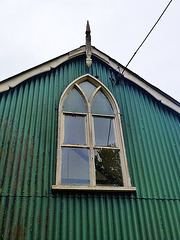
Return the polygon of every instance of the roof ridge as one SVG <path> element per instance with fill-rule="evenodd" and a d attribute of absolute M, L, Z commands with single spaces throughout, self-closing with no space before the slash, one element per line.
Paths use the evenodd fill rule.
<path fill-rule="evenodd" d="M 81 55 L 86 55 L 86 47 L 87 46 L 83 45 L 82 46 L 57 57 L 54 58 L 48 61 L 31 68 L 8 78 L 0 82 L 0 92 L 3 92 L 8 90 L 16 86 L 22 82 L 28 80 L 28 79 L 41 73 L 47 72 L 56 67 L 69 60 Z M 133 82 L 148 92 L 153 96 L 159 101 L 160 101 L 165 105 L 177 112 L 180 113 L 180 103 L 176 100 L 156 87 L 145 80 L 135 73 L 128 69 L 127 68 L 123 76 L 129 80 Z M 116 71 L 117 71 L 117 67 L 119 67 L 123 70 L 125 67 L 121 64 L 112 58 L 95 47 L 91 46 L 92 55 L 98 58 L 107 64 L 111 67 Z"/>

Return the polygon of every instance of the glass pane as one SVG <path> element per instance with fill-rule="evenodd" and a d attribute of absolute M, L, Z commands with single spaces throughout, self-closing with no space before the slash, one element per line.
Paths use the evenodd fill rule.
<path fill-rule="evenodd" d="M 85 81 L 79 84 L 79 85 L 85 94 L 88 100 L 89 99 L 90 99 L 91 96 L 94 91 L 95 91 L 96 87 L 88 81 Z"/>
<path fill-rule="evenodd" d="M 85 135 L 85 117 L 81 116 L 73 115 L 65 115 L 65 119 L 64 136 L 64 143 L 67 144 L 79 144 L 83 145 L 86 144 Z"/>
<path fill-rule="evenodd" d="M 111 105 L 109 101 L 104 94 L 100 91 L 95 97 L 93 101 L 92 108 L 92 113 L 97 114 L 110 115 L 114 115 L 114 113 Z"/>
<path fill-rule="evenodd" d="M 73 112 L 86 113 L 87 111 L 86 104 L 83 98 L 78 91 L 74 88 L 73 88 L 68 94 L 64 102 L 63 107 L 63 111 Z"/>
<path fill-rule="evenodd" d="M 120 159 L 119 150 L 103 149 L 95 149 L 94 152 L 95 163 L 96 175 L 96 184 L 98 185 L 102 185 L 111 186 L 109 185 L 118 186 L 123 186 L 123 181 L 121 168 Z"/>
<path fill-rule="evenodd" d="M 90 178 L 89 159 L 89 151 L 88 149 L 78 148 L 62 148 L 62 160 L 61 179 L 61 184 L 64 185 L 89 185 L 90 183 Z"/>
<path fill-rule="evenodd" d="M 94 122 L 95 140 L 95 145 L 98 146 L 115 146 L 115 136 L 113 122 L 113 118 L 112 118 L 94 117 Z"/>

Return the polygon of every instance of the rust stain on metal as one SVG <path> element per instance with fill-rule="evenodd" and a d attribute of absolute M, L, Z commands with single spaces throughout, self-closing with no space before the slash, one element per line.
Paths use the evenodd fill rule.
<path fill-rule="evenodd" d="M 13 185 L 12 194 L 15 195 L 17 187 L 19 176 L 19 171 L 21 156 L 21 154 L 18 154 L 17 159 L 16 157 L 17 162 L 17 166 L 15 170 L 16 172 L 15 173 L 15 177 L 13 183 Z"/>
<path fill-rule="evenodd" d="M 30 152 L 30 156 L 33 157 L 34 147 L 34 136 L 31 142 Z"/>
<path fill-rule="evenodd" d="M 28 154 L 28 149 L 29 137 L 29 133 L 28 133 L 26 138 L 25 141 L 25 150 L 24 159 L 26 159 Z"/>
<path fill-rule="evenodd" d="M 23 162 L 24 160 L 24 165 L 26 165 L 28 151 L 28 147 L 29 137 L 29 133 L 28 133 L 26 138 L 25 141 L 25 152 L 23 156 L 22 157 Z M 26 171 L 23 171 L 22 179 L 25 179 L 26 173 Z"/>
<path fill-rule="evenodd" d="M 4 122 L 4 130 L 8 129 L 7 128 L 8 122 L 8 118 L 6 118 Z"/>
<path fill-rule="evenodd" d="M 20 224 L 18 225 L 13 227 L 12 230 L 12 235 L 14 238 L 15 239 L 21 240 L 25 240 L 25 234 L 26 230 L 24 226 Z"/>

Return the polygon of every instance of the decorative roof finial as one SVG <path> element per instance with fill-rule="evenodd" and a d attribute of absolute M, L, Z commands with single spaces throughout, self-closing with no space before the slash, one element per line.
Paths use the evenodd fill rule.
<path fill-rule="evenodd" d="M 91 67 L 92 63 L 91 54 L 92 56 L 91 47 L 91 33 L 90 28 L 89 21 L 87 21 L 86 30 L 86 65 L 89 67 Z"/>

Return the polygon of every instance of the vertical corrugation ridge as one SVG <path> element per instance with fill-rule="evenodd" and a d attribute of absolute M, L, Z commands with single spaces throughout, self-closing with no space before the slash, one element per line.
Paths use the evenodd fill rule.
<path fill-rule="evenodd" d="M 151 125 L 150 123 L 149 125 L 150 114 L 149 116 L 147 110 L 148 108 L 144 106 L 148 106 L 149 102 L 149 100 L 145 98 L 146 97 L 141 95 L 139 96 L 138 94 L 138 104 L 141 104 L 140 112 L 141 118 L 141 136 L 142 134 L 141 140 L 145 150 L 144 150 L 146 154 L 146 158 L 145 158 L 147 166 L 147 171 L 149 171 L 151 180 L 152 186 L 148 186 L 148 189 L 153 192 L 156 193 L 157 193 L 158 189 L 157 188 L 158 184 L 157 175 L 158 174 L 156 170 L 157 168 L 156 164 L 154 160 L 155 158 L 153 146 L 154 144 L 154 140 L 151 135 L 151 130 L 152 132 Z M 154 193 L 153 197 L 157 197 Z M 154 178 L 154 182 L 153 180 Z"/>
<path fill-rule="evenodd" d="M 7 129 L 8 123 L 8 113 L 9 105 L 8 100 L 11 96 L 9 92 L 8 96 L 4 94 L 1 98 L 0 110 L 0 124 L 1 122 L 0 129 L 0 165 L 0 169 L 2 169 L 0 172 L 0 188 L 2 192 L 2 190 L 4 179 L 4 171 L 6 164 L 6 160 L 5 158 L 7 150 L 8 145 L 7 132 L 9 129 L 8 127 Z M 4 146 L 5 144 L 6 142 L 6 147 Z"/>
<path fill-rule="evenodd" d="M 159 193 L 161 196 L 163 191 L 164 192 L 165 190 L 163 186 L 163 180 L 162 175 L 159 175 L 159 171 L 160 169 L 159 165 L 158 156 L 156 149 L 157 144 L 156 141 L 159 141 L 155 138 L 155 134 L 153 126 L 154 126 L 154 117 L 151 110 L 152 103 L 151 99 L 150 99 L 145 96 L 144 97 L 144 98 L 140 100 L 143 101 L 143 106 L 144 104 L 143 110 L 145 114 L 141 116 L 144 116 L 144 123 L 146 127 L 147 134 L 146 136 L 147 146 L 147 150 L 149 153 L 149 157 L 148 161 L 152 164 L 152 170 L 151 168 L 151 164 L 150 167 L 148 170 L 152 174 L 151 179 L 152 177 L 151 182 L 153 182 L 155 190 L 153 196 L 154 197 L 160 197 L 155 194 L 156 193 L 159 191 Z M 159 188 L 158 190 L 158 186 L 160 186 Z M 154 182 L 153 180 L 154 178 Z"/>
<path fill-rule="evenodd" d="M 9 115 L 8 124 L 7 128 L 9 128 L 9 133 L 7 137 L 8 138 L 8 145 L 6 157 L 7 162 L 6 160 L 7 165 L 5 167 L 5 175 L 4 182 L 5 182 L 8 184 L 5 186 L 7 190 L 8 192 L 12 183 L 12 178 L 14 170 L 14 165 L 15 167 L 16 162 L 14 158 L 15 154 L 15 146 L 17 138 L 17 131 L 15 127 L 14 126 L 14 120 L 15 112 L 17 97 L 17 90 L 16 88 L 13 92 L 12 90 L 12 102 L 11 100 Z M 13 180 L 15 180 L 14 178 Z M 7 135 L 7 132 L 6 133 Z"/>
<path fill-rule="evenodd" d="M 168 239 L 178 239 L 180 233 L 179 226 L 179 219 L 180 215 L 179 208 L 179 201 L 165 200 L 140 199 L 132 198 L 124 198 L 123 196 L 104 194 L 93 195 L 81 194 L 67 194 L 63 193 L 57 197 L 14 197 L 1 197 L 0 199 L 2 216 L 0 224 L 0 235 L 1 239 L 57 239 L 83 239 L 81 240 L 92 239 L 102 240 L 111 239 L 130 239 L 134 240 L 145 239 L 155 239 L 159 240 Z"/>
<path fill-rule="evenodd" d="M 18 148 L 17 151 L 19 163 L 19 170 L 17 178 L 16 194 L 19 195 L 24 194 L 23 185 L 25 181 L 25 177 L 27 177 L 25 173 L 25 169 L 27 160 L 27 146 L 29 138 L 28 135 L 28 127 L 30 123 L 29 122 L 30 114 L 29 116 L 30 111 L 28 102 L 29 84 L 24 85 L 20 86 L 22 88 L 23 94 L 21 99 L 22 103 L 22 109 L 20 117 L 19 128 L 19 136 L 18 140 L 19 140 L 17 148 Z"/>
<path fill-rule="evenodd" d="M 133 105 L 135 106 L 132 106 L 132 110 L 134 113 L 134 120 L 136 132 L 135 134 L 137 135 L 136 140 L 137 141 L 139 146 L 138 147 L 141 153 L 140 158 L 141 159 L 137 159 L 141 164 L 143 171 L 146 169 L 147 169 L 145 182 L 144 188 L 146 189 L 147 195 L 150 195 L 150 191 L 156 192 L 155 191 L 153 181 L 150 180 L 153 179 L 153 171 L 149 171 L 152 163 L 151 162 L 149 158 L 147 141 L 145 133 L 145 128 L 143 120 L 144 113 L 141 112 L 143 105 L 142 101 L 139 100 L 140 96 L 138 91 L 137 89 L 133 89 L 131 96 L 131 105 Z M 136 100 L 136 101 L 133 100 L 137 99 Z M 139 121 L 136 120 L 139 119 Z"/>
<path fill-rule="evenodd" d="M 30 182 L 31 178 L 32 162 L 32 154 L 30 150 L 31 149 L 32 137 L 34 132 L 34 128 L 33 127 L 34 124 L 33 119 L 34 121 L 33 108 L 35 107 L 33 103 L 33 97 L 35 93 L 34 90 L 34 81 L 32 81 L 29 85 L 29 89 L 26 88 L 28 86 L 25 86 L 27 92 L 27 105 L 23 106 L 25 107 L 26 115 L 24 121 L 25 119 L 25 125 L 24 129 L 25 129 L 24 133 L 23 144 L 23 149 L 21 162 L 22 160 L 24 163 L 23 178 L 22 194 L 29 195 L 30 193 Z M 35 158 L 34 161 L 35 162 L 36 162 Z M 34 167 L 33 170 L 34 172 Z"/>
<path fill-rule="evenodd" d="M 172 114 L 163 109 L 159 112 L 159 116 L 161 112 L 162 119 L 161 124 L 163 131 L 164 136 L 165 144 L 167 151 L 166 164 L 167 162 L 168 169 L 171 169 L 170 173 L 171 181 L 173 187 L 171 190 L 172 192 L 172 189 L 174 194 L 178 199 L 180 196 L 175 186 L 177 186 L 180 178 L 180 171 L 178 171 L 176 170 L 178 169 L 180 170 L 180 164 L 178 160 L 180 155 L 180 149 L 176 146 L 180 146 L 180 122 L 177 122 L 177 124 L 174 124 L 176 119 L 178 118 L 172 118 Z M 174 183 L 175 181 L 175 185 Z"/>
<path fill-rule="evenodd" d="M 126 79 L 121 79 L 119 85 L 112 81 L 109 66 L 94 58 L 91 69 L 86 68 L 85 58 L 79 57 L 63 64 L 47 73 L 36 76 L 8 91 L 0 94 L 0 239 L 64 239 L 81 240 L 138 239 L 158 239 L 180 239 L 179 221 L 180 217 L 179 204 L 179 185 L 180 173 L 179 164 L 180 124 L 178 114 L 163 105 L 137 86 Z M 113 94 L 120 108 L 122 125 L 129 169 L 133 185 L 137 190 L 136 194 L 126 195 L 122 193 L 82 193 L 78 192 L 72 193 L 67 192 L 51 193 L 51 187 L 55 182 L 58 114 L 58 107 L 61 94 L 71 81 L 88 72 L 94 76 L 99 76 L 99 80 L 105 84 Z"/>
<path fill-rule="evenodd" d="M 2 98 L 1 105 L 2 112 L 1 118 L 2 126 L 7 127 L 1 136 L 1 146 L 4 141 L 9 142 L 1 152 L 1 155 L 5 157 L 9 161 L 2 161 L 1 166 L 6 169 L 0 174 L 6 177 L 12 169 L 11 180 L 11 184 L 7 184 L 12 195 L 15 194 L 21 194 L 21 177 L 26 177 L 24 184 L 25 193 L 33 194 L 37 193 L 44 194 L 48 191 L 46 187 L 46 178 L 49 174 L 49 165 L 46 164 L 50 155 L 50 146 L 52 130 L 48 127 L 53 125 L 53 144 L 55 144 L 55 135 L 57 124 L 57 117 L 54 125 L 53 123 L 55 118 L 52 118 L 57 110 L 60 96 L 64 88 L 74 79 L 73 74 L 78 75 L 84 74 L 85 68 L 83 63 L 78 60 L 63 66 L 59 68 L 55 75 L 51 74 L 51 78 L 45 73 L 40 81 L 37 76 L 30 82 L 20 85 L 17 96 L 17 89 L 10 90 L 8 96 L 5 106 L 2 106 L 3 101 L 5 105 L 5 97 Z M 142 171 L 144 180 L 140 179 L 139 184 L 144 184 L 144 193 L 149 197 L 153 191 L 153 197 L 157 197 L 162 196 L 164 191 L 168 193 L 167 198 L 170 198 L 172 193 L 177 195 L 175 187 L 178 183 L 179 175 L 177 171 L 178 162 L 175 160 L 178 158 L 179 150 L 173 146 L 180 141 L 177 132 L 177 126 L 179 129 L 179 123 L 176 116 L 167 111 L 154 101 L 152 105 L 150 95 L 142 95 L 141 91 L 135 87 L 129 84 L 125 85 L 121 84 L 117 92 L 117 87 L 110 80 L 110 70 L 96 60 L 92 72 L 98 75 L 100 80 L 113 92 L 120 106 L 120 110 L 123 109 L 122 122 L 126 119 L 123 128 L 129 139 L 132 139 L 133 144 L 125 139 L 126 144 L 132 149 L 127 154 L 130 158 L 129 163 L 136 168 L 133 173 L 136 178 L 132 181 L 137 181 L 138 177 L 137 170 L 137 162 L 142 163 L 138 168 L 140 167 Z M 159 173 L 164 165 L 168 166 L 171 170 L 168 182 L 164 175 Z M 41 172 L 46 171 L 42 178 L 37 176 L 40 167 Z M 154 180 L 153 185 L 149 184 L 149 173 Z M 50 86 L 55 83 L 55 79 L 57 79 L 56 88 Z M 18 160 L 13 165 L 8 162 L 10 161 Z M 53 107 L 55 101 L 55 111 L 51 114 Z M 52 102 L 53 96 L 56 96 L 53 103 Z M 24 167 L 22 162 L 21 158 L 24 159 Z M 40 187 L 43 180 L 43 189 Z M 146 183 L 146 177 L 148 180 L 148 186 Z M 146 163 L 142 162 L 145 157 Z M 33 189 L 36 184 L 37 190 Z M 129 127 L 127 120 L 131 123 Z M 56 154 L 52 153 L 54 159 Z M 43 160 L 38 161 L 39 157 Z M 50 90 L 54 88 L 55 92 Z M 37 159 L 37 162 L 31 159 Z M 173 184 L 174 179 L 177 182 Z M 10 147 L 11 151 L 7 151 Z M 134 161 L 134 156 L 137 161 Z M 10 181 L 8 176 L 7 181 Z"/>
<path fill-rule="evenodd" d="M 41 81 L 44 82 L 39 78 L 38 78 L 34 80 L 35 84 L 34 89 L 35 87 L 34 92 L 35 92 L 34 97 L 32 100 L 33 108 L 32 110 L 30 132 L 31 132 L 30 139 L 30 153 L 31 159 L 35 159 L 31 162 L 30 166 L 32 171 L 30 176 L 29 177 L 29 194 L 31 195 L 35 195 L 37 190 L 37 189 L 34 188 L 37 186 L 37 177 L 36 177 L 40 169 L 36 169 L 38 168 L 36 167 L 39 161 L 39 153 L 40 139 L 41 123 L 40 123 L 42 115 L 42 94 L 44 91 L 42 87 L 44 86 L 42 84 L 41 86 Z M 38 174 L 41 176 L 42 176 L 42 174 Z"/>
<path fill-rule="evenodd" d="M 168 158 L 167 147 L 165 140 L 164 131 L 163 133 L 162 124 L 163 124 L 161 121 L 162 116 L 159 115 L 159 107 L 157 104 L 153 104 L 153 106 L 151 109 L 151 110 L 154 115 L 154 117 L 152 123 L 154 122 L 154 131 L 154 135 L 156 139 L 156 144 L 154 150 L 158 149 L 157 150 L 157 153 L 158 155 L 156 160 L 159 164 L 160 162 L 160 171 L 161 175 L 163 178 L 163 184 L 165 187 L 165 193 L 166 191 L 165 197 L 170 197 L 171 194 L 174 186 L 171 176 L 167 170 L 170 163 L 173 159 L 170 159 Z"/>
<path fill-rule="evenodd" d="M 144 163 L 143 158 L 144 160 L 144 152 L 142 148 L 141 150 L 141 145 L 139 141 L 140 136 L 139 129 L 139 121 L 137 121 L 137 113 L 134 108 L 134 102 L 137 100 L 133 99 L 133 88 L 128 86 L 126 86 L 126 90 L 125 101 L 126 102 L 127 114 L 130 116 L 128 120 L 130 125 L 131 135 L 128 139 L 131 139 L 130 142 L 133 141 L 133 147 L 134 149 L 132 159 L 133 157 L 133 161 L 138 164 L 137 170 L 142 173 L 139 175 L 140 185 L 142 187 L 137 189 L 140 190 L 141 188 L 145 189 L 146 192 L 148 187 L 147 177 L 149 174 L 149 172 L 148 171 L 145 180 L 143 174 L 143 169 L 145 169 Z M 129 96 L 132 96 L 130 99 Z M 143 192 L 141 195 L 143 196 Z M 132 151 L 131 149 L 130 153 Z"/>
<path fill-rule="evenodd" d="M 173 120 L 171 123 L 166 120 L 168 124 L 162 121 L 163 115 L 158 113 L 158 108 L 162 109 L 163 107 L 149 96 L 145 94 L 136 87 L 129 85 L 131 84 L 124 85 L 122 84 L 116 95 L 117 100 L 120 106 L 122 125 L 123 123 L 123 131 L 125 134 L 125 143 L 127 147 L 126 149 L 128 158 L 128 162 L 130 162 L 130 166 L 135 168 L 133 172 L 135 184 L 137 188 L 136 182 L 142 186 L 138 191 L 143 190 L 142 197 L 150 196 L 156 198 L 163 197 L 170 198 L 176 194 L 177 195 L 176 187 L 174 187 L 179 185 L 173 183 L 179 178 L 175 177 L 179 175 L 178 168 L 173 168 L 173 164 L 176 164 L 178 160 L 178 154 L 172 158 L 170 154 L 174 152 L 173 144 L 178 144 L 178 131 L 176 133 L 173 129 L 169 130 L 168 125 L 172 125 L 171 127 L 175 129 L 175 125 L 173 126 Z M 173 136 L 169 136 L 165 138 L 167 131 L 176 134 L 176 138 Z M 163 165 L 169 166 L 172 171 L 167 172 Z M 168 179 L 164 176 L 164 172 L 169 175 Z M 175 113 L 173 119 L 178 120 Z M 176 130 L 178 130 L 179 124 L 177 123 Z M 167 112 L 167 113 L 169 117 L 169 112 Z M 145 183 L 147 178 L 147 184 Z"/>
<path fill-rule="evenodd" d="M 12 132 L 12 136 L 11 140 L 13 141 L 13 145 L 10 150 L 11 151 L 13 152 L 12 158 L 13 164 L 12 163 L 11 177 L 9 185 L 9 191 L 13 194 L 11 195 L 15 195 L 17 191 L 17 185 L 19 173 L 20 163 L 19 150 L 20 152 L 20 143 L 19 141 L 21 133 L 21 126 L 19 126 L 19 123 L 21 119 L 22 105 L 22 92 L 23 92 L 22 88 L 19 89 L 19 93 L 17 96 L 17 100 L 16 98 L 17 104 L 15 101 L 14 111 L 13 128 Z M 8 173 L 7 177 L 8 179 L 8 175 L 9 175 Z M 16 162 L 15 160 L 16 158 Z"/>

